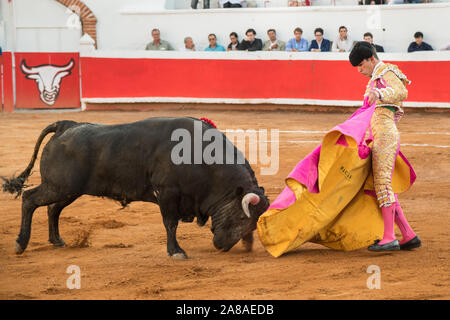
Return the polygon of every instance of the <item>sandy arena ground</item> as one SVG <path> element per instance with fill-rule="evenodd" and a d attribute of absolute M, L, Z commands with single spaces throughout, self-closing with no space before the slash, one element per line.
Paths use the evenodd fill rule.
<path fill-rule="evenodd" d="M 137 202 L 124 209 L 111 200 L 84 196 L 65 209 L 61 216 L 61 234 L 68 246 L 62 249 L 55 249 L 47 242 L 48 232 L 46 207 L 41 207 L 34 214 L 30 244 L 23 255 L 15 255 L 13 250 L 21 219 L 21 200 L 9 194 L 0 193 L 0 299 L 450 299 L 449 251 L 450 235 L 447 229 L 449 225 L 450 175 L 450 113 L 411 113 L 407 112 L 399 125 L 402 136 L 402 150 L 416 169 L 418 178 L 412 189 L 400 196 L 404 211 L 411 224 L 423 241 L 423 247 L 410 252 L 372 253 L 364 249 L 351 252 L 334 251 L 315 244 L 307 244 L 288 254 L 276 259 L 266 252 L 256 236 L 253 252 L 246 253 L 239 242 L 228 254 L 219 252 L 213 247 L 209 221 L 202 229 L 194 223 L 180 223 L 178 230 L 178 241 L 190 258 L 184 261 L 174 260 L 166 255 L 166 237 L 159 209 L 155 204 Z M 154 116 L 182 116 L 207 117 L 215 121 L 219 129 L 272 129 L 306 131 L 323 131 L 346 119 L 350 113 L 315 113 L 287 111 L 244 112 L 238 111 L 171 110 L 170 111 L 46 113 L 28 113 L 0 114 L 0 176 L 9 176 L 22 172 L 29 162 L 37 138 L 44 127 L 55 121 L 65 119 L 111 124 L 134 121 Z M 260 165 L 253 165 L 260 185 L 264 186 L 272 201 L 284 187 L 284 179 L 296 163 L 320 142 L 323 133 L 280 132 L 280 166 L 277 175 L 260 175 Z M 78 265 L 81 271 L 81 290 L 68 290 L 66 268 L 71 265 Z M 381 268 L 381 290 L 369 290 L 365 284 L 369 276 L 367 269 L 372 264 Z M 35 185 L 40 184 L 39 165 L 38 161 L 28 183 Z"/>

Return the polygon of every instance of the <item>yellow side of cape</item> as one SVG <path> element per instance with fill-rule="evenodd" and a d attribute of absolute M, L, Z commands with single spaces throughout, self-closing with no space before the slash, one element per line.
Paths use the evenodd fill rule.
<path fill-rule="evenodd" d="M 260 216 L 257 225 L 259 237 L 265 248 L 276 258 L 308 241 L 314 242 L 338 250 L 355 250 L 369 245 L 376 239 L 381 237 L 383 232 L 383 223 L 381 213 L 375 198 L 364 193 L 364 190 L 370 190 L 373 185 L 373 180 L 371 172 L 371 157 L 360 159 L 356 142 L 350 136 L 345 136 L 348 146 L 344 146 L 336 143 L 342 134 L 336 131 L 328 134 L 323 140 L 318 167 L 319 179 L 319 193 L 311 193 L 300 183 L 293 179 L 287 179 L 286 184 L 295 193 L 296 201 L 290 206 L 284 209 L 270 209 Z M 410 187 L 409 167 L 399 156 L 396 160 L 392 183 L 395 193 L 401 193 Z"/>

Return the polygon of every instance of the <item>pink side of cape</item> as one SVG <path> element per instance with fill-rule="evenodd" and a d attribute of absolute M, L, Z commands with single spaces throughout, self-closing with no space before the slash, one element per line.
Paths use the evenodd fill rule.
<path fill-rule="evenodd" d="M 364 140 L 366 131 L 369 126 L 376 104 L 370 105 L 366 96 L 363 106 L 357 110 L 354 114 L 343 123 L 336 126 L 328 132 L 336 131 L 353 138 L 358 144 L 358 150 L 360 158 L 363 159 L 370 155 L 370 149 Z M 319 193 L 318 178 L 318 166 L 320 157 L 321 145 L 316 148 L 296 165 L 287 178 L 294 179 L 306 186 L 309 192 L 314 193 Z M 268 209 L 283 209 L 288 207 L 294 203 L 296 199 L 294 192 L 287 186 L 279 195 Z M 415 180 L 416 176 L 414 171 L 404 155 L 400 151 L 400 155 L 410 168 L 411 185 Z M 345 145 L 345 140 L 339 139 L 337 144 Z M 371 136 L 367 141 L 372 140 Z"/>

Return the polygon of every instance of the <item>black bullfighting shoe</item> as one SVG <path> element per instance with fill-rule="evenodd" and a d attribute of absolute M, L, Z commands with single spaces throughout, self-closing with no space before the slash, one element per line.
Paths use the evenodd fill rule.
<path fill-rule="evenodd" d="M 370 245 L 368 248 L 369 251 L 393 251 L 400 250 L 400 246 L 398 240 L 395 240 L 391 242 L 381 245 L 377 244 L 381 241 L 379 240 L 375 240 L 374 244 Z"/>
<path fill-rule="evenodd" d="M 405 243 L 401 244 L 400 247 L 401 250 L 411 250 L 415 248 L 421 247 L 421 242 L 420 238 L 416 235 L 415 237 Z"/>

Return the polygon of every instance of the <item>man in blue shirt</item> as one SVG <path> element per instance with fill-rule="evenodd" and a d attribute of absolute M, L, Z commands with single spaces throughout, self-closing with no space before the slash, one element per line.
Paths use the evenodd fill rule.
<path fill-rule="evenodd" d="M 294 31 L 294 35 L 295 37 L 289 40 L 286 46 L 286 51 L 296 52 L 307 51 L 308 51 L 308 42 L 307 40 L 302 38 L 302 34 L 303 32 L 301 28 L 297 27 Z"/>
<path fill-rule="evenodd" d="M 312 40 L 309 49 L 309 51 L 316 52 L 327 52 L 331 50 L 331 44 L 329 40 L 323 38 L 323 32 L 324 32 L 322 28 L 316 28 L 314 32 L 315 36 L 315 40 Z"/>
<path fill-rule="evenodd" d="M 216 43 L 216 35 L 214 34 L 209 34 L 208 36 L 209 46 L 204 50 L 207 51 L 226 51 L 224 47 Z"/>
<path fill-rule="evenodd" d="M 419 31 L 414 34 L 415 41 L 410 44 L 408 48 L 408 52 L 421 51 L 430 51 L 434 49 L 430 46 L 430 45 L 423 41 L 423 33 Z"/>

